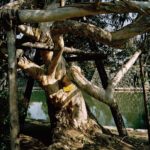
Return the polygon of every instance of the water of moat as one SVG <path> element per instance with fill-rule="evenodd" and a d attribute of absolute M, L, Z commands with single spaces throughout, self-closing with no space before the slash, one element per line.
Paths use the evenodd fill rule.
<path fill-rule="evenodd" d="M 141 129 L 145 128 L 145 116 L 144 111 L 143 98 L 142 93 L 138 92 L 118 92 L 120 93 L 115 93 L 115 98 L 118 103 L 119 107 L 123 117 L 126 127 L 137 129 Z M 32 94 L 31 100 L 28 111 L 28 116 L 26 117 L 30 119 L 41 120 L 47 120 L 48 122 L 47 106 L 46 104 L 44 92 L 41 90 L 37 90 L 39 91 L 33 91 Z M 111 114 L 110 109 L 104 104 L 85 94 L 84 95 L 85 99 L 88 104 L 89 105 L 92 112 L 96 117 L 98 120 L 102 125 L 111 126 L 115 126 L 114 121 Z"/>

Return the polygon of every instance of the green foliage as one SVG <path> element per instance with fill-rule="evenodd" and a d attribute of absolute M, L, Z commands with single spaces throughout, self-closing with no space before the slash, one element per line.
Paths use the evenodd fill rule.
<path fill-rule="evenodd" d="M 7 125 L 8 125 L 9 121 L 8 113 L 9 109 L 8 99 L 7 101 L 8 97 L 8 95 L 6 91 L 1 91 L 0 94 L 0 108 L 1 106 L 0 113 L 0 119 L 1 117 L 0 121 L 0 125 L 4 126 Z"/>
<path fill-rule="evenodd" d="M 0 7 L 8 3 L 10 0 L 0 0 Z"/>
<path fill-rule="evenodd" d="M 8 149 L 7 144 L 8 146 L 9 137 L 8 139 L 9 131 L 9 113 L 8 115 L 9 109 L 8 99 L 7 101 L 8 97 L 8 95 L 6 91 L 1 91 L 0 94 L 0 108 L 1 106 L 0 113 L 0 119 L 1 117 L 0 122 L 0 134 L 1 132 L 0 137 L 0 142 L 1 140 L 0 145 L 1 149 L 4 150 Z"/>
<path fill-rule="evenodd" d="M 90 81 L 92 79 L 95 69 L 95 63 L 91 61 L 86 61 L 82 62 L 78 62 L 80 63 L 80 66 L 83 71 L 83 73 L 88 80 Z"/>

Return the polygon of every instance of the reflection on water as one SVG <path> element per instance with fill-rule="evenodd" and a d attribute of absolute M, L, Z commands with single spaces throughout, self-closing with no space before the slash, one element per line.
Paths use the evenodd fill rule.
<path fill-rule="evenodd" d="M 31 102 L 29 108 L 28 107 L 27 117 L 30 118 L 38 120 L 38 119 L 43 120 L 47 120 L 48 119 L 48 115 L 43 111 L 42 106 L 42 102 Z"/>
<path fill-rule="evenodd" d="M 124 120 L 126 127 L 139 128 L 145 128 L 144 118 L 145 118 L 144 108 L 142 94 L 140 93 L 129 93 L 125 92 L 127 93 L 116 93 L 115 96 L 116 101 L 117 101 Z M 48 120 L 47 106 L 45 100 L 44 92 L 42 91 L 35 91 L 32 93 L 31 102 L 28 111 L 28 118 L 33 119 Z M 115 126 L 114 120 L 113 120 L 111 112 L 108 106 L 98 101 L 91 97 L 86 94 L 83 94 L 86 101 L 88 105 L 89 105 L 92 112 L 96 117 L 98 120 L 102 125 Z"/>

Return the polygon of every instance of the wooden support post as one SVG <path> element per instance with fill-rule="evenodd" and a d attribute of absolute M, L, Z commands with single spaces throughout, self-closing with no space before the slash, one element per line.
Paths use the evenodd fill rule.
<path fill-rule="evenodd" d="M 9 102 L 10 120 L 10 126 L 11 144 L 11 150 L 20 150 L 19 132 L 19 124 L 18 113 L 17 98 L 16 76 L 16 51 L 15 44 L 16 36 L 14 31 L 11 26 L 11 29 L 7 31 L 7 38 L 8 56 L 8 67 L 9 85 Z"/>
<path fill-rule="evenodd" d="M 148 105 L 149 104 L 146 90 L 145 86 L 144 71 L 142 59 L 142 57 L 141 55 L 139 59 L 140 71 L 140 75 L 141 81 L 143 92 L 144 107 L 145 109 L 145 119 L 148 132 L 148 137 L 149 143 L 150 145 L 150 111 Z"/>
<path fill-rule="evenodd" d="M 116 125 L 119 135 L 120 136 L 128 136 L 127 130 L 126 130 L 125 126 L 124 121 L 120 112 L 118 105 L 115 101 L 116 100 L 113 100 L 113 104 L 110 106 L 109 106 Z M 96 68 L 97 68 L 99 75 L 100 79 L 101 79 L 102 86 L 106 91 L 108 87 L 108 83 L 109 79 L 106 72 L 103 62 L 103 60 L 102 59 L 98 60 L 95 59 Z M 93 40 L 91 43 L 90 41 L 91 50 L 94 50 L 92 51 L 97 50 L 98 52 L 98 49 L 95 42 Z"/>
<path fill-rule="evenodd" d="M 128 136 L 127 130 L 126 130 L 124 122 L 121 114 L 117 103 L 114 100 L 113 105 L 110 106 L 110 108 L 112 115 L 114 119 L 114 121 L 116 125 L 119 135 L 119 136 L 123 137 L 124 136 Z M 105 70 L 103 62 L 101 60 L 97 61 L 99 60 L 95 60 L 95 63 L 100 77 L 102 84 L 103 88 L 106 90 L 107 90 L 108 84 L 108 80 L 109 80 L 107 76 L 106 70 Z"/>
<path fill-rule="evenodd" d="M 119 136 L 124 137 L 124 136 L 128 136 L 128 134 L 125 126 L 124 121 L 122 117 L 122 114 L 121 114 L 117 103 L 115 101 L 111 107 L 110 105 L 110 108 L 112 115 L 114 119 L 114 121 L 116 125 L 119 135 Z"/>
<path fill-rule="evenodd" d="M 27 115 L 27 112 L 31 96 L 33 87 L 34 85 L 34 79 L 30 76 L 29 75 L 26 87 L 24 94 L 24 102 L 23 100 L 25 107 L 25 112 L 23 117 L 20 123 L 21 123 L 21 129 L 24 127 L 25 119 Z M 34 62 L 37 64 L 40 64 L 40 55 L 39 51 L 36 51 L 34 58 Z"/>

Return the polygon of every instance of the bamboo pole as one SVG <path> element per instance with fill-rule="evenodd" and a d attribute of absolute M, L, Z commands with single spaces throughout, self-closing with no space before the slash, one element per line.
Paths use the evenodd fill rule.
<path fill-rule="evenodd" d="M 10 120 L 10 127 L 11 145 L 11 150 L 20 150 L 19 132 L 19 123 L 18 114 L 17 99 L 17 95 L 16 90 L 17 92 L 16 79 L 16 51 L 15 44 L 16 36 L 14 31 L 12 28 L 8 31 L 7 32 L 7 38 L 8 56 L 8 67 L 9 85 L 9 102 Z"/>

